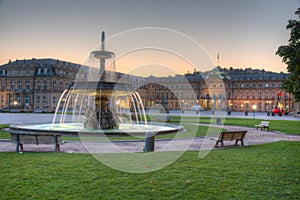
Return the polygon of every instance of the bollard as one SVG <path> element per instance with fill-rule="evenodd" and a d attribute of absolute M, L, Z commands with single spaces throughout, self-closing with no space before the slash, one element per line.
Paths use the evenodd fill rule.
<path fill-rule="evenodd" d="M 221 125 L 221 118 L 216 118 L 216 123 L 217 125 Z"/>
<path fill-rule="evenodd" d="M 143 151 L 148 152 L 153 152 L 154 150 L 155 137 L 155 133 L 153 132 L 146 132 L 145 135 L 145 145 L 144 149 L 146 149 Z"/>

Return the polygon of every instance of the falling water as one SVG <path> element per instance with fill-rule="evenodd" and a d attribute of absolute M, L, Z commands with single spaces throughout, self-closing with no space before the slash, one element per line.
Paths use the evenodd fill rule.
<path fill-rule="evenodd" d="M 64 90 L 64 91 L 60 97 L 59 101 L 58 102 L 56 107 L 55 112 L 52 123 L 53 125 L 55 123 L 58 111 L 59 108 L 62 100 L 63 99 L 65 94 L 70 90 L 68 89 Z"/>

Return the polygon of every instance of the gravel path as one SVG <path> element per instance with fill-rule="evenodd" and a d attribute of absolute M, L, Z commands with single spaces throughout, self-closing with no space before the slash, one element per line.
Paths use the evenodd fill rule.
<path fill-rule="evenodd" d="M 118 142 L 97 142 L 93 141 L 85 142 L 78 141 L 74 142 L 68 142 L 61 145 L 61 152 L 70 153 L 86 153 L 90 152 L 105 153 L 128 152 L 142 152 L 144 145 L 144 141 L 134 141 L 126 142 L 122 141 Z M 242 130 L 248 130 L 246 137 L 244 141 L 245 146 L 261 144 L 284 140 L 291 141 L 300 141 L 300 136 L 296 135 L 286 135 L 278 132 L 272 131 L 265 131 L 257 130 L 254 128 L 235 126 L 225 126 L 223 127 L 229 131 Z M 203 149 L 204 146 L 208 145 L 214 145 L 215 141 L 213 140 L 198 137 L 200 138 L 188 139 L 166 140 L 155 140 L 155 151 L 173 151 L 194 150 L 198 150 Z M 53 145 L 36 145 L 24 144 L 24 151 L 43 152 L 49 152 L 53 151 L 54 147 Z M 0 140 L 0 152 L 15 152 L 15 144 L 7 140 Z M 225 148 L 234 144 L 234 141 L 225 141 Z M 200 124 L 203 125 L 208 125 L 206 124 Z"/>

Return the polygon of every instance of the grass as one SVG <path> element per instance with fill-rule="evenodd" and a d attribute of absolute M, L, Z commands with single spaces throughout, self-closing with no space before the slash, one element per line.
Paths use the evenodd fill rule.
<path fill-rule="evenodd" d="M 239 118 L 226 118 L 226 119 L 222 121 L 225 125 L 232 125 L 249 127 L 254 128 L 254 125 L 259 124 L 261 120 L 262 121 L 270 121 L 270 130 L 274 130 L 287 134 L 296 134 L 300 135 L 299 126 L 300 128 L 300 121 L 298 120 L 263 120 L 259 119 Z M 196 123 L 209 124 L 211 123 L 215 124 L 215 120 L 214 118 L 206 117 L 183 116 L 184 117 L 176 116 L 172 116 L 171 119 L 172 122 L 185 122 Z"/>
<path fill-rule="evenodd" d="M 2 129 L 4 129 L 9 127 L 9 125 L 7 124 L 0 124 L 0 139 L 10 139 L 10 134 L 7 132 Z"/>
<path fill-rule="evenodd" d="M 222 199 L 300 199 L 299 187 L 300 183 L 300 143 L 287 141 L 240 148 L 227 148 L 223 150 L 214 150 L 204 158 L 200 159 L 197 152 L 186 152 L 180 159 L 163 169 L 153 172 L 141 174 L 132 174 L 114 170 L 105 166 L 91 156 L 86 154 L 38 153 L 0 153 L 0 193 L 1 199 Z"/>

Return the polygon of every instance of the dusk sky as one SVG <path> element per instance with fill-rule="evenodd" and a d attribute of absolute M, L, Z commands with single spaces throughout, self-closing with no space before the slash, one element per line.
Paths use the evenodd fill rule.
<path fill-rule="evenodd" d="M 214 66 L 218 64 L 217 57 L 219 52 L 220 66 L 225 67 L 244 68 L 249 67 L 279 72 L 286 71 L 286 66 L 275 53 L 278 47 L 288 43 L 289 33 L 285 28 L 289 19 L 296 19 L 294 13 L 300 5 L 300 0 L 163 0 L 85 0 L 0 0 L 0 65 L 7 63 L 9 60 L 39 58 L 53 58 L 81 64 L 88 58 L 89 52 L 99 45 L 101 31 L 105 30 L 107 38 L 113 37 L 111 45 L 107 43 L 107 50 L 114 51 L 118 57 L 118 53 L 123 54 L 116 62 L 118 71 L 127 72 L 136 68 L 136 72 L 151 68 L 153 74 L 163 66 L 172 70 L 176 73 L 185 73 L 194 69 L 190 62 L 201 71 Z M 132 44 L 130 37 L 142 39 L 136 45 Z M 152 50 L 156 48 L 167 50 L 166 56 L 160 55 L 161 50 Z M 152 33 L 153 29 L 141 29 L 145 27 L 161 27 Z M 135 49 L 153 47 L 153 49 L 139 51 Z M 149 40 L 145 46 L 144 37 Z M 171 56 L 170 52 L 175 52 L 176 56 Z M 203 50 L 196 50 L 200 45 Z M 161 30 L 162 34 L 155 35 Z M 202 59 L 199 63 L 196 58 Z M 117 42 L 119 46 L 112 44 Z M 150 63 L 156 63 L 152 67 Z M 164 61 L 169 58 L 170 62 Z M 155 58 L 152 62 L 151 58 Z"/>

